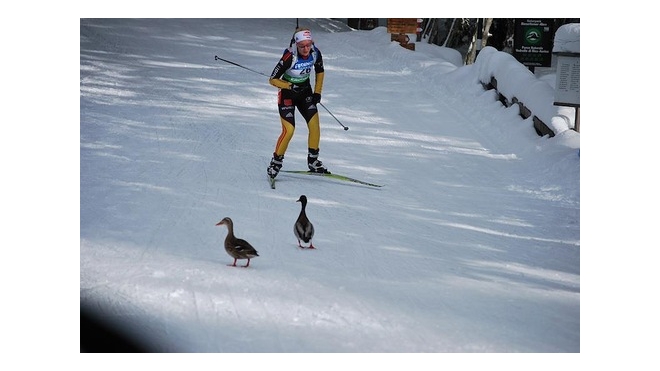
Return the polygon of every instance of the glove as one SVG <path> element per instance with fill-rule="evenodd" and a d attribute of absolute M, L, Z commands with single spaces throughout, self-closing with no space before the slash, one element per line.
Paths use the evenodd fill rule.
<path fill-rule="evenodd" d="M 312 96 L 312 103 L 315 104 L 315 105 L 320 103 L 321 99 L 321 94 L 319 93 L 314 93 Z"/>

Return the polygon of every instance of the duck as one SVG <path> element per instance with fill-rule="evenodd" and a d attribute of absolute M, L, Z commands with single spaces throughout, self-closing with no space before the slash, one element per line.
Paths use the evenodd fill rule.
<path fill-rule="evenodd" d="M 228 217 L 225 217 L 215 226 L 226 225 L 229 230 L 224 242 L 224 246 L 227 253 L 234 258 L 233 264 L 228 264 L 228 266 L 237 266 L 236 263 L 238 259 L 247 259 L 247 264 L 241 267 L 249 268 L 250 259 L 260 256 L 257 251 L 248 241 L 235 237 L 233 227 L 233 223 L 232 219 Z"/>
<path fill-rule="evenodd" d="M 306 247 L 310 249 L 315 249 L 312 243 L 312 239 L 314 235 L 314 226 L 308 218 L 306 214 L 307 197 L 302 194 L 296 202 L 301 202 L 301 209 L 298 217 L 294 225 L 294 233 L 297 239 L 300 248 L 306 248 L 301 244 L 301 240 L 306 243 L 310 245 Z"/>

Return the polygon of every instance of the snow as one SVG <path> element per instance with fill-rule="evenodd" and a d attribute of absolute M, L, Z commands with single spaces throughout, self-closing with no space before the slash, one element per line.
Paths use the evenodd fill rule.
<path fill-rule="evenodd" d="M 322 103 L 350 130 L 345 131 L 325 109 L 320 110 L 322 133 L 320 158 L 331 171 L 385 185 L 381 189 L 281 173 L 275 191 L 268 187 L 265 170 L 280 130 L 275 100 L 277 92 L 263 76 L 214 59 L 215 55 L 269 75 L 290 37 L 296 19 L 80 19 L 80 301 L 105 319 L 120 323 L 155 351 L 241 353 L 414 353 L 479 352 L 580 353 L 580 134 L 570 129 L 570 121 L 552 138 L 537 136 L 530 119 L 521 119 L 516 107 L 504 108 L 493 91 L 484 91 L 478 79 L 491 71 L 517 70 L 516 61 L 494 50 L 483 49 L 475 65 L 461 66 L 454 50 L 418 42 L 414 53 L 390 41 L 384 26 L 371 31 L 349 31 L 341 22 L 324 19 L 300 20 L 310 27 L 324 56 L 326 72 Z M 528 73 L 510 72 L 500 81 L 522 100 L 529 99 L 552 122 L 559 108 L 534 93 L 552 94 L 552 87 Z M 227 228 L 214 225 L 226 215 L 234 219 L 236 235 L 251 242 L 260 252 L 247 269 L 226 266 L 231 260 L 222 247 Z M 301 251 L 291 229 L 301 206 L 295 200 L 303 193 L 309 198 L 307 211 L 316 228 L 315 251 Z M 285 157 L 284 170 L 305 169 L 307 129 L 298 114 L 296 132 Z"/>
<path fill-rule="evenodd" d="M 198 277 L 179 271 L 187 260 L 200 270 L 200 264 L 213 257 L 211 279 L 218 279 L 217 273 L 237 275 L 241 269 L 226 267 L 229 258 L 220 247 L 225 233 L 210 225 L 226 214 L 208 202 L 208 193 L 186 193 L 201 189 L 188 183 L 185 188 L 169 189 L 153 173 L 179 175 L 163 168 L 153 168 L 146 161 L 162 161 L 155 158 L 156 145 L 144 137 L 153 133 L 163 151 L 172 150 L 175 142 L 181 145 L 180 159 L 208 161 L 208 168 L 216 170 L 221 158 L 204 154 L 209 146 L 185 146 L 183 142 L 200 138 L 198 144 L 210 140 L 202 135 L 185 129 L 236 121 L 240 112 L 244 126 L 248 112 L 239 102 L 220 104 L 219 94 L 230 86 L 241 90 L 242 102 L 258 109 L 252 116 L 262 120 L 259 131 L 248 136 L 250 151 L 267 152 L 278 132 L 274 126 L 273 92 L 260 77 L 228 76 L 229 69 L 221 69 L 211 58 L 221 50 L 229 50 L 228 43 L 247 45 L 241 36 L 247 30 L 254 35 L 247 40 L 258 47 L 248 52 L 241 47 L 234 48 L 247 65 L 269 74 L 284 38 L 289 39 L 295 19 L 279 19 L 286 24 L 278 30 L 233 24 L 235 29 L 185 22 L 177 27 L 175 18 L 148 34 L 154 37 L 145 42 L 146 28 L 134 24 L 118 38 L 116 28 L 97 27 L 99 47 L 83 47 L 80 18 L 61 15 L 61 4 L 29 4 L 30 17 L 8 17 L 2 25 L 4 36 L 4 140 L 2 152 L 5 227 L 3 231 L 3 348 L 7 365 L 37 369 L 52 367 L 53 364 L 80 366 L 88 369 L 115 370 L 142 367 L 164 370 L 214 366 L 261 370 L 279 364 L 291 369 L 358 367 L 437 369 L 439 367 L 481 370 L 491 368 L 557 370 L 607 366 L 609 367 L 640 369 L 652 364 L 655 345 L 651 337 L 658 331 L 656 295 L 655 220 L 651 215 L 658 204 L 658 182 L 653 170 L 657 138 L 653 134 L 652 108 L 655 106 L 655 94 L 646 94 L 654 88 L 653 66 L 644 58 L 631 58 L 631 53 L 648 50 L 648 39 L 630 35 L 653 34 L 653 22 L 640 22 L 634 32 L 608 32 L 609 23 L 582 17 L 589 24 L 583 36 L 587 42 L 582 47 L 588 68 L 582 69 L 582 87 L 586 91 L 581 96 L 586 109 L 580 134 L 570 139 L 580 141 L 583 147 L 579 162 L 586 167 L 580 171 L 579 353 L 305 353 L 306 346 L 296 353 L 258 353 L 170 354 L 165 356 L 79 354 L 79 300 L 83 298 L 82 240 L 90 236 L 89 228 L 83 233 L 83 223 L 91 220 L 80 218 L 83 210 L 99 209 L 95 233 L 105 234 L 106 248 L 96 250 L 109 255 L 128 247 L 144 250 L 144 256 L 158 265 L 150 277 L 172 281 L 172 287 L 160 287 L 176 298 L 187 292 L 179 280 Z M 326 79 L 336 80 L 332 91 L 325 89 L 324 102 L 335 114 L 342 109 L 345 114 L 338 116 L 345 124 L 350 119 L 351 129 L 344 136 L 334 135 L 335 142 L 327 142 L 329 134 L 338 134 L 332 118 L 321 110 L 323 128 L 323 160 L 337 171 L 340 155 L 362 154 L 361 148 L 336 142 L 341 137 L 355 142 L 365 134 L 353 135 L 359 128 L 373 129 L 377 125 L 392 127 L 392 133 L 406 136 L 421 129 L 421 132 L 435 131 L 427 115 L 431 113 L 440 124 L 439 139 L 449 139 L 448 130 L 462 131 L 464 140 L 471 140 L 490 150 L 506 136 L 541 161 L 536 170 L 530 170 L 530 186 L 549 192 L 542 176 L 554 179 L 571 156 L 553 156 L 564 146 L 563 137 L 540 138 L 530 134 L 527 141 L 517 137 L 531 126 L 525 121 L 503 127 L 487 124 L 488 140 L 480 126 L 481 120 L 460 120 L 461 129 L 443 119 L 452 118 L 456 111 L 452 107 L 469 108 L 466 117 L 486 116 L 494 107 L 473 87 L 474 71 L 471 68 L 443 69 L 444 74 L 422 69 L 424 66 L 445 66 L 452 62 L 447 56 L 440 56 L 442 48 L 427 48 L 419 44 L 415 54 L 402 54 L 395 47 L 389 55 L 382 39 L 378 38 L 378 47 L 352 50 L 364 55 L 388 57 L 393 63 L 374 67 L 370 59 L 366 68 L 361 60 L 349 63 L 341 59 L 334 61 L 334 76 Z M 409 272 L 392 274 L 393 299 L 409 280 L 420 278 L 420 282 L 433 283 L 434 276 L 443 285 L 417 296 L 420 291 L 410 290 L 409 297 L 414 299 L 404 304 L 402 300 L 390 301 L 377 308 L 381 318 L 386 308 L 413 308 L 402 316 L 407 319 L 428 313 L 422 304 L 430 304 L 429 297 L 461 288 L 447 284 L 449 278 L 468 280 L 469 273 L 485 272 L 468 265 L 471 257 L 503 262 L 497 259 L 505 251 L 520 262 L 530 261 L 530 255 L 512 248 L 495 250 L 489 255 L 475 250 L 474 244 L 486 236 L 476 230 L 461 229 L 469 238 L 449 234 L 449 240 L 460 244 L 437 243 L 444 251 L 452 247 L 447 256 L 436 257 L 437 271 L 415 267 L 414 276 Z M 408 121 L 392 114 L 395 109 L 379 101 L 394 102 L 365 86 L 357 102 L 342 97 L 355 98 L 354 90 L 373 74 L 385 74 L 388 79 L 372 79 L 380 86 L 395 80 L 410 78 L 402 73 L 411 71 L 423 74 L 427 87 L 440 79 L 445 84 L 436 89 L 455 94 L 467 83 L 466 100 L 448 100 L 447 103 L 424 97 L 422 104 L 414 107 L 399 106 L 417 119 L 408 131 Z M 418 215 L 418 208 L 427 227 L 432 219 L 427 217 L 433 207 L 438 214 L 461 209 L 466 218 L 470 210 L 497 212 L 496 207 L 472 202 L 472 193 L 458 191 L 468 187 L 481 192 L 477 196 L 484 197 L 484 192 L 492 187 L 482 182 L 471 182 L 467 175 L 475 173 L 482 161 L 470 163 L 448 179 L 456 181 L 454 188 L 443 185 L 446 195 L 440 195 L 437 202 L 430 198 L 423 199 L 403 186 L 389 191 L 388 196 L 399 204 L 431 201 L 428 208 L 420 207 L 411 210 L 412 218 Z M 446 297 L 430 324 L 440 323 L 448 330 L 439 335 L 452 342 L 471 329 L 460 326 L 456 319 L 475 322 L 475 328 L 496 324 L 495 315 L 514 323 L 501 306 L 484 309 L 483 305 L 496 299 L 477 294 L 476 288 L 489 293 L 483 282 L 472 278 L 471 285 L 464 285 L 471 296 Z M 84 5 L 80 17 L 229 17 L 226 7 L 209 7 L 207 3 L 159 3 L 158 8 L 134 3 L 113 3 L 112 6 Z M 81 190 L 84 176 L 93 174 L 82 168 L 85 153 L 89 162 L 89 148 L 97 147 L 95 160 L 111 176 L 121 177 L 118 184 L 162 190 L 163 194 L 128 194 L 125 198 L 118 195 L 119 185 L 112 192 L 97 192 L 102 195 L 84 205 Z M 108 311 L 108 317 L 141 323 L 142 329 L 161 330 L 160 341 L 182 335 L 175 329 L 187 328 L 191 321 L 176 323 L 175 316 L 145 316 L 142 322 L 139 314 L 148 312 L 137 306 L 126 306 L 126 302 L 136 302 L 129 284 L 112 297 L 123 311 Z M 83 141 L 83 86 L 96 93 L 95 116 L 115 125 L 107 140 Z M 182 254 L 167 254 L 185 238 L 180 236 L 171 242 L 166 239 L 178 233 L 190 237 L 191 242 L 205 238 L 210 245 L 199 258 L 185 260 Z M 127 217 L 112 210 L 113 207 L 125 211 L 129 203 L 143 227 L 154 228 L 155 221 L 144 222 L 143 215 L 164 220 L 158 233 L 118 226 L 117 217 Z M 118 252 L 116 260 L 108 260 L 107 269 L 99 268 L 100 275 L 115 274 L 128 283 L 132 273 L 141 273 L 138 263 L 122 258 Z M 515 308 L 533 315 L 532 305 L 528 301 L 512 300 L 514 289 L 525 299 L 529 291 L 499 286 L 508 291 L 496 301 L 505 304 L 508 300 Z M 337 34 L 327 36 L 320 45 L 325 55 L 337 55 L 350 46 L 333 41 Z M 469 156 L 459 146 L 447 146 L 441 163 L 446 169 L 448 156 L 457 163 Z M 165 210 L 165 215 L 142 213 L 140 202 L 148 201 L 147 196 L 170 202 L 167 211 L 164 205 L 145 205 L 147 208 Z M 83 84 L 83 61 L 90 67 L 91 55 L 97 60 L 95 81 L 103 84 Z M 263 272 L 264 266 L 272 267 L 272 254 L 254 260 L 249 273 Z M 534 5 L 580 13 L 574 1 Z M 514 277 L 519 284 L 544 284 L 548 282 L 541 274 L 537 280 L 522 276 L 528 272 L 521 270 Z M 273 7 L 261 14 L 267 17 L 291 16 L 291 7 Z M 175 305 L 170 301 L 151 296 L 159 302 L 156 313 L 175 313 Z M 258 335 L 256 331 L 222 334 L 230 342 Z M 389 14 L 416 16 L 420 13 L 408 5 L 405 10 L 398 4 Z M 182 229 L 196 223 L 208 225 L 204 237 Z M 292 202 L 297 192 L 278 189 L 280 204 Z M 371 285 L 375 275 L 362 269 L 348 272 L 352 277 L 362 277 Z M 327 269 L 312 272 L 320 278 L 312 281 L 320 286 L 321 280 L 337 280 L 343 275 L 326 276 Z M 344 169 L 348 173 L 363 176 L 359 157 Z M 542 228 L 554 231 L 562 226 L 558 218 L 539 222 Z M 529 11 L 530 4 L 505 4 L 506 12 Z M 100 283 L 96 293 L 122 286 L 122 281 Z M 343 194 L 322 200 L 326 205 L 344 205 Z M 512 343 L 512 330 L 494 337 L 506 346 Z M 454 15 L 470 14 L 474 8 L 484 9 L 486 4 L 465 3 L 467 9 Z M 282 333 L 271 321 L 258 334 Z M 181 165 L 172 161 L 173 152 L 168 153 L 174 169 L 177 165 L 183 176 L 199 170 L 199 166 L 183 172 Z M 287 245 L 293 236 L 283 231 L 273 238 Z M 301 160 L 303 153 L 304 139 L 290 149 Z M 123 159 L 136 163 L 127 168 L 119 152 L 122 147 L 129 155 L 131 150 L 140 156 L 124 156 Z M 356 202 L 349 186 L 339 186 L 334 191 L 348 193 L 349 202 Z M 539 79 L 554 85 L 554 75 L 537 73 Z M 193 216 L 202 209 L 214 207 L 212 216 Z M 492 8 L 483 14 L 496 14 L 503 4 L 489 3 Z M 309 278 L 286 283 L 307 288 Z M 351 40 L 360 41 L 368 32 L 352 32 Z M 139 274 L 132 274 L 136 288 L 141 281 L 150 281 Z M 136 170 L 143 170 L 153 181 L 134 181 L 142 178 Z M 374 153 L 366 159 L 377 166 L 383 165 Z M 370 117 L 370 122 L 360 114 L 374 114 L 378 108 L 386 114 Z M 257 94 L 246 94 L 247 86 L 262 87 Z M 410 160 L 399 171 L 415 170 Z M 211 185 L 216 193 L 231 185 Z M 177 96 L 167 99 L 159 93 L 176 92 Z M 262 95 L 270 97 L 253 104 L 253 97 Z M 461 311 L 471 298 L 473 304 L 462 316 Z M 166 219 L 169 215 L 184 216 L 176 222 Z M 259 16 L 253 7 L 243 16 Z M 253 232 L 238 227 L 252 241 Z M 164 136 L 164 131 L 182 134 L 178 137 Z M 511 273 L 516 269 L 507 268 L 492 271 Z M 341 31 L 332 23 L 326 31 Z M 327 14 L 326 4 L 316 14 Z M 305 126 L 295 135 L 305 137 Z M 89 191 L 103 191 L 97 178 L 97 187 Z M 263 166 L 250 166 L 250 170 L 261 171 Z M 516 322 L 515 333 L 525 332 Z M 419 343 L 426 332 L 411 340 Z M 387 149 L 398 155 L 402 148 Z M 549 339 L 539 330 L 537 338 Z M 320 262 L 332 268 L 333 261 Z M 235 286 L 232 294 L 244 291 Z M 356 298 L 358 304 L 370 298 Z M 282 317 L 289 314 L 284 310 L 278 312 Z M 557 261 L 554 253 L 547 261 Z M 404 97 L 406 103 L 418 101 Z M 519 167 L 522 174 L 529 165 Z M 163 237 L 169 227 L 173 233 Z M 300 263 L 303 268 L 318 268 Z M 520 178 L 511 184 L 526 182 Z M 124 275 L 117 271 L 121 263 Z M 431 4 L 422 12 L 425 17 Z M 310 343 L 320 341 L 317 335 Z M 284 268 L 292 270 L 288 261 Z M 196 292 L 203 299 L 205 292 Z M 429 195 L 439 197 L 435 190 Z M 163 117 L 153 117 L 163 111 Z M 502 281 L 492 280 L 492 286 Z"/>
<path fill-rule="evenodd" d="M 571 24 L 566 24 L 559 27 L 556 32 L 553 44 L 553 53 L 565 52 L 568 53 L 580 53 L 580 23 L 569 23 Z"/>

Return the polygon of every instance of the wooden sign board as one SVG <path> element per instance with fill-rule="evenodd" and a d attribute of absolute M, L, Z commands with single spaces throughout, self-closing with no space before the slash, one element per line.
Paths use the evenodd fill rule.
<path fill-rule="evenodd" d="M 387 18 L 387 33 L 409 33 L 413 34 L 417 33 L 418 25 L 418 18 Z"/>

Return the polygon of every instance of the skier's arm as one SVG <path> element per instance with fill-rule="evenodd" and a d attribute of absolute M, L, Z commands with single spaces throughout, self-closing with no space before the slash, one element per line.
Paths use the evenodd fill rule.
<path fill-rule="evenodd" d="M 322 94 L 323 81 L 324 77 L 324 72 L 319 72 L 321 73 L 316 73 L 315 78 L 315 82 L 314 93 Z"/>
<path fill-rule="evenodd" d="M 287 69 L 291 66 L 292 60 L 292 53 L 287 49 L 273 70 L 269 79 L 269 82 L 271 85 L 281 89 L 291 89 L 292 84 L 285 80 L 281 79 L 281 77 Z"/>
<path fill-rule="evenodd" d="M 324 76 L 324 68 L 323 64 L 322 55 L 320 51 L 315 46 L 317 58 L 314 65 L 315 73 L 315 82 L 314 93 L 321 94 L 322 92 Z"/>

